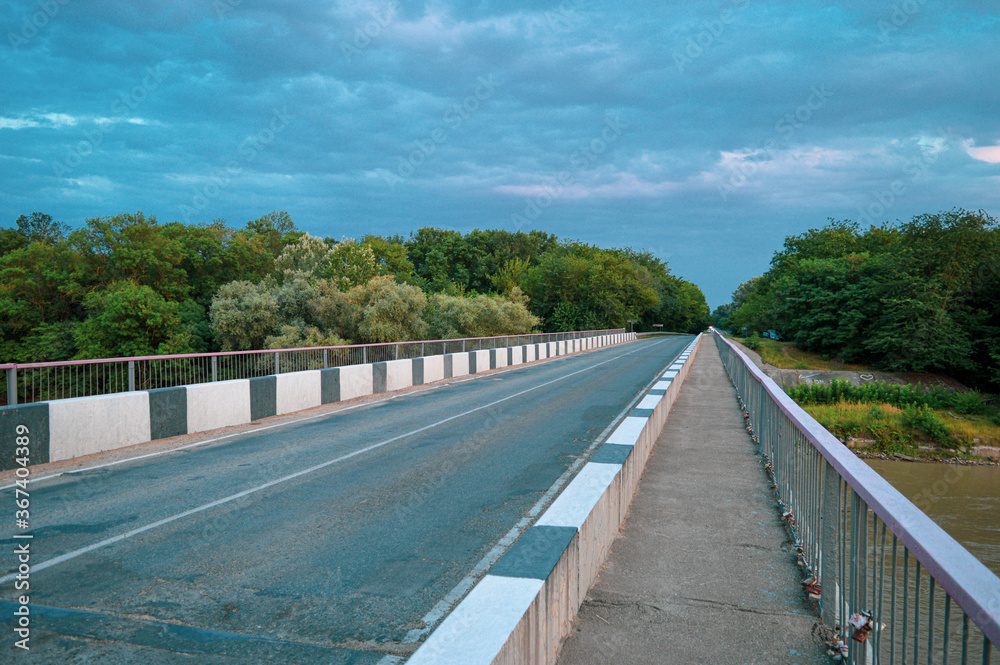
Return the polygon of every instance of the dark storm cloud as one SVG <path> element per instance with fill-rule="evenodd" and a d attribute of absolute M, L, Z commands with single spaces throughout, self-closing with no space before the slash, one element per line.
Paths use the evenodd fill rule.
<path fill-rule="evenodd" d="M 626 245 L 652 250 L 719 304 L 738 283 L 762 271 L 784 236 L 823 224 L 827 217 L 879 222 L 954 207 L 1000 209 L 1000 124 L 997 117 L 1000 65 L 994 44 L 1000 22 L 986 3 L 939 3 L 928 0 L 864 3 L 735 1 L 666 3 L 592 1 L 454 2 L 203 0 L 198 2 L 50 0 L 0 3 L 4 47 L 0 54 L 0 171 L 3 175 L 3 223 L 38 209 L 77 226 L 86 218 L 140 208 L 165 220 L 208 221 L 221 216 L 236 225 L 274 209 L 287 209 L 301 227 L 321 236 L 408 232 L 421 226 L 535 228 L 601 245 Z"/>

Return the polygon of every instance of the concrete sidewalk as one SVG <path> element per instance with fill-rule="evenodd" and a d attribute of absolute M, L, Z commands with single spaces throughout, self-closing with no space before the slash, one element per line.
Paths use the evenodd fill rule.
<path fill-rule="evenodd" d="M 801 570 L 795 563 L 792 545 L 780 519 L 760 458 L 745 430 L 734 392 L 711 338 L 702 344 L 647 466 L 631 509 L 598 579 L 589 592 L 559 657 L 559 665 L 591 665 L 615 663 L 699 663 L 724 664 L 827 663 L 818 617 L 800 588 Z"/>

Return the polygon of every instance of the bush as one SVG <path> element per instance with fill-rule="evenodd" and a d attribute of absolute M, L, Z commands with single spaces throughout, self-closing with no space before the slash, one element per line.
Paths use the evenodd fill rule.
<path fill-rule="evenodd" d="M 933 412 L 929 406 L 925 405 L 915 406 L 910 404 L 903 412 L 901 421 L 904 426 L 924 433 L 933 441 L 946 446 L 954 445 L 955 441 L 944 424 Z"/>
<path fill-rule="evenodd" d="M 396 283 L 392 276 L 380 276 L 347 291 L 340 291 L 334 282 L 324 280 L 317 283 L 319 297 L 313 302 L 312 309 L 321 329 L 333 331 L 343 339 L 349 339 L 356 343 L 379 343 L 426 339 L 427 326 L 422 317 L 427 300 L 420 288 L 411 285 Z"/>
<path fill-rule="evenodd" d="M 510 296 L 492 295 L 479 295 L 468 297 L 451 296 L 444 293 L 435 294 L 430 297 L 424 317 L 429 326 L 430 336 L 435 339 L 466 337 L 479 337 L 529 333 L 539 325 L 540 320 L 531 314 L 519 289 L 514 287 Z"/>
<path fill-rule="evenodd" d="M 759 352 L 763 345 L 762 340 L 759 335 L 755 332 L 748 337 L 743 340 L 743 345 L 750 349 L 754 351 Z"/>
<path fill-rule="evenodd" d="M 816 383 L 805 383 L 786 389 L 787 394 L 800 404 L 831 404 L 841 402 L 868 403 L 884 403 L 899 407 L 916 406 L 924 406 L 934 409 L 947 409 L 963 414 L 983 415 L 989 412 L 991 407 L 981 393 L 975 390 L 962 392 L 935 386 L 924 388 L 918 385 L 895 385 L 880 381 L 857 386 L 846 380 L 833 379 L 830 384 Z"/>

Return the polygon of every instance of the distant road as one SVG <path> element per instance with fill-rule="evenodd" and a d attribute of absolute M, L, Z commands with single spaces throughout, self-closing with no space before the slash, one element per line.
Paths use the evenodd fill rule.
<path fill-rule="evenodd" d="M 7 626 L 0 649 L 0 662 L 215 663 L 400 663 L 565 485 L 621 413 L 690 340 L 691 336 L 654 338 L 434 386 L 364 403 L 335 413 L 168 454 L 44 480 L 31 485 L 31 651 L 13 648 L 16 592 L 11 575 L 18 567 L 12 544 L 0 551 L 0 614 Z M 0 538 L 13 544 L 14 495 L 9 489 L 0 492 L 0 504 L 11 514 L 0 522 Z"/>

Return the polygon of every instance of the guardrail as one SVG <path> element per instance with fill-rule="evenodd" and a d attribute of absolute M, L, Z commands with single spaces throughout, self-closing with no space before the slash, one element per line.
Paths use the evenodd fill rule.
<path fill-rule="evenodd" d="M 152 356 L 55 362 L 0 365 L 6 373 L 6 383 L 0 386 L 0 406 L 187 385 L 234 379 L 244 379 L 290 372 L 319 369 L 462 352 L 569 340 L 625 332 L 619 329 L 515 335 L 354 345 Z"/>
<path fill-rule="evenodd" d="M 751 433 L 758 443 L 805 571 L 814 577 L 813 585 L 803 584 L 811 592 L 819 591 L 821 619 L 835 630 L 840 641 L 834 651 L 843 663 L 1000 663 L 1000 579 L 802 409 L 733 344 L 713 329 L 715 341 L 742 403 Z"/>

